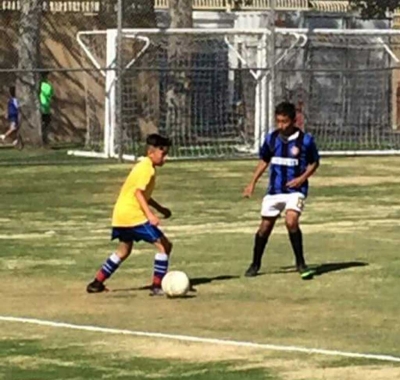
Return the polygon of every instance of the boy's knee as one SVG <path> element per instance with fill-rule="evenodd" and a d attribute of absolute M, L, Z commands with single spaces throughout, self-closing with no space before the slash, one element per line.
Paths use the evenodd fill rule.
<path fill-rule="evenodd" d="M 270 232 L 269 231 L 267 228 L 260 227 L 257 232 L 257 235 L 261 237 L 265 238 L 269 237 Z"/>
<path fill-rule="evenodd" d="M 257 234 L 261 237 L 268 238 L 271 233 L 272 230 L 274 226 L 275 220 L 273 219 L 263 219 L 261 223 L 260 224 Z"/>
<path fill-rule="evenodd" d="M 173 245 L 168 239 L 164 238 L 162 239 L 156 243 L 155 244 L 156 247 L 161 251 L 162 251 L 168 255 L 171 253 L 173 246 Z"/>
<path fill-rule="evenodd" d="M 168 255 L 171 253 L 173 246 L 172 241 L 171 243 L 168 239 L 165 243 L 165 247 L 164 245 L 165 250 Z"/>
<path fill-rule="evenodd" d="M 123 262 L 130 254 L 131 253 L 133 244 L 131 243 L 120 242 L 120 243 L 117 249 L 116 253 Z"/>
<path fill-rule="evenodd" d="M 261 237 L 266 238 L 268 238 L 271 233 L 272 229 L 272 226 L 267 224 L 262 223 L 259 227 L 257 234 Z"/>
<path fill-rule="evenodd" d="M 299 228 L 299 222 L 298 218 L 288 217 L 286 219 L 286 226 L 289 232 L 296 232 Z"/>

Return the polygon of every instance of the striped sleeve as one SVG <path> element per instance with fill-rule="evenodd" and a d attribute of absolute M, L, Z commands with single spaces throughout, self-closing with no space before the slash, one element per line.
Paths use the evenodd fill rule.
<path fill-rule="evenodd" d="M 308 140 L 307 138 L 306 149 L 306 154 L 307 164 L 312 164 L 318 162 L 319 162 L 320 158 L 319 152 L 316 144 L 314 139 L 310 134 Z"/>
<path fill-rule="evenodd" d="M 259 156 L 259 158 L 267 163 L 269 163 L 272 157 L 272 153 L 270 147 L 270 135 L 268 135 L 265 139 L 264 143 L 263 144 L 260 149 Z"/>

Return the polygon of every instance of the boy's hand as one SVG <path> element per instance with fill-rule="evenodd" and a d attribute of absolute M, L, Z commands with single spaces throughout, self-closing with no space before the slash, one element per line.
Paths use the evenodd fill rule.
<path fill-rule="evenodd" d="M 160 224 L 160 220 L 159 219 L 156 215 L 152 214 L 149 217 L 148 215 L 148 220 L 150 224 L 154 226 L 158 226 Z"/>
<path fill-rule="evenodd" d="M 172 214 L 170 209 L 163 207 L 158 211 L 164 216 L 165 220 L 166 219 L 170 218 Z"/>
<path fill-rule="evenodd" d="M 247 198 L 250 198 L 253 194 L 255 186 L 253 183 L 251 183 L 244 189 L 243 194 L 243 196 Z"/>
<path fill-rule="evenodd" d="M 302 176 L 295 178 L 292 180 L 288 182 L 287 182 L 286 186 L 289 188 L 298 188 L 302 186 L 305 181 L 305 180 Z"/>

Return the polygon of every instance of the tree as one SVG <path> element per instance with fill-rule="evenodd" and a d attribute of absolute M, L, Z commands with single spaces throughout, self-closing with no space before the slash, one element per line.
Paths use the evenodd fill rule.
<path fill-rule="evenodd" d="M 191 63 L 191 50 L 193 50 L 191 43 L 192 38 L 187 35 L 180 35 L 178 36 L 170 36 L 168 40 L 168 57 L 169 67 L 175 70 L 168 73 L 168 85 L 166 97 L 167 105 L 167 128 L 175 145 L 179 145 L 181 138 L 191 139 L 191 87 L 188 69 Z M 170 28 L 193 28 L 192 7 L 192 0 L 169 0 L 169 13 L 171 21 Z"/>
<path fill-rule="evenodd" d="M 41 147 L 43 143 L 41 120 L 39 97 L 39 74 L 36 70 L 40 67 L 40 37 L 43 0 L 26 0 L 21 2 L 18 49 L 18 67 L 21 71 L 17 80 L 17 95 L 20 101 L 21 107 L 22 124 L 21 132 L 26 143 L 36 147 Z"/>
<path fill-rule="evenodd" d="M 392 12 L 398 8 L 400 8 L 400 0 L 350 0 L 351 5 L 361 10 L 362 17 L 370 19 L 375 18 L 385 18 L 387 15 L 387 11 Z"/>

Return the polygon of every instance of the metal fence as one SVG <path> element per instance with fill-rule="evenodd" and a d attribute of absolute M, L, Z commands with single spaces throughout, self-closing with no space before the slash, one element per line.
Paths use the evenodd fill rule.
<path fill-rule="evenodd" d="M 79 146 L 81 151 L 101 156 L 116 156 L 120 153 L 133 157 L 139 155 L 145 134 L 156 131 L 170 135 L 174 141 L 174 155 L 178 157 L 224 157 L 255 153 L 264 135 L 272 126 L 273 104 L 282 100 L 292 100 L 298 107 L 298 124 L 314 134 L 324 150 L 339 153 L 392 153 L 400 148 L 398 135 L 400 92 L 398 65 L 400 33 L 389 30 L 367 30 L 355 32 L 334 30 L 278 29 L 273 39 L 269 28 L 233 28 L 167 32 L 157 29 L 169 3 L 161 1 L 122 1 L 120 25 L 122 33 L 118 33 L 117 1 L 37 1 L 41 11 L 40 27 L 36 31 L 39 52 L 37 61 L 31 60 L 28 66 L 21 65 L 21 50 L 24 44 L 21 35 L 22 4 L 15 1 L 0 1 L 0 28 L 3 36 L 0 40 L 0 112 L 6 113 L 9 86 L 23 87 L 21 131 L 29 139 L 37 128 L 50 144 L 70 144 Z M 45 71 L 49 71 L 49 79 L 55 90 L 49 128 L 36 127 L 32 109 L 41 75 Z M 308 2 L 289 1 L 278 5 L 286 9 L 300 9 L 310 6 Z M 197 9 L 227 6 L 229 2 L 203 2 L 199 0 L 194 4 Z M 269 7 L 269 2 L 246 2 L 248 7 Z M 27 86 L 32 94 L 25 94 Z"/>

